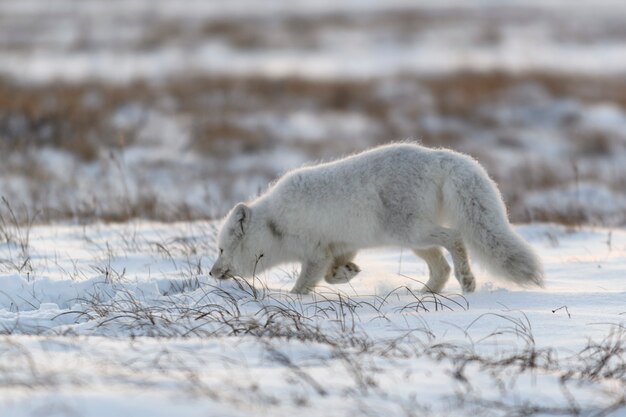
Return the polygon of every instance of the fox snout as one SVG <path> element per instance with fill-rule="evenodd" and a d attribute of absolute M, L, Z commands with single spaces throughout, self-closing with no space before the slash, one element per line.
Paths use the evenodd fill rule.
<path fill-rule="evenodd" d="M 229 272 L 231 270 L 227 268 L 223 268 L 216 265 L 214 265 L 209 273 L 210 276 L 220 279 L 226 279 L 230 277 Z"/>

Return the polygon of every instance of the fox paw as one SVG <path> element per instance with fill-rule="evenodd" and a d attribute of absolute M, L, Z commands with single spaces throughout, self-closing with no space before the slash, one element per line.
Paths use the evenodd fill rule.
<path fill-rule="evenodd" d="M 463 275 L 459 280 L 460 283 L 462 288 L 463 293 L 469 293 L 474 292 L 476 285 L 475 279 L 473 275 L 469 274 L 465 275 Z"/>
<path fill-rule="evenodd" d="M 352 279 L 361 271 L 357 264 L 350 262 L 349 263 L 335 267 L 333 267 L 325 277 L 325 281 L 330 284 L 340 284 L 349 282 Z"/>

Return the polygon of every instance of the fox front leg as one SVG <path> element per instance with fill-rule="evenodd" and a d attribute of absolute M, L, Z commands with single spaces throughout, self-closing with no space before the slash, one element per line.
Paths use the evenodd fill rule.
<path fill-rule="evenodd" d="M 319 259 L 311 260 L 306 260 L 303 264 L 298 278 L 294 286 L 291 291 L 291 293 L 300 294 L 304 294 L 309 293 L 324 276 L 325 273 L 331 265 L 332 259 L 324 257 Z"/>

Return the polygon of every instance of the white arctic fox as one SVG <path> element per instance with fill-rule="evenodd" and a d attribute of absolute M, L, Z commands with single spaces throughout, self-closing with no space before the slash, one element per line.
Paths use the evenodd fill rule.
<path fill-rule="evenodd" d="M 359 249 L 388 246 L 407 247 L 428 263 L 430 276 L 423 290 L 440 293 L 449 277 L 450 268 L 442 253 L 442 246 L 451 254 L 455 275 L 465 293 L 475 290 L 475 280 L 470 268 L 466 247 L 490 271 L 521 285 L 531 284 L 542 285 L 543 275 L 541 263 L 528 244 L 517 235 L 509 224 L 503 202 L 496 185 L 478 163 L 468 156 L 445 149 L 429 149 L 415 144 L 403 143 L 379 147 L 332 162 L 293 170 L 279 180 L 264 194 L 248 204 L 239 203 L 228 214 L 218 235 L 219 256 L 210 272 L 213 277 L 249 276 L 285 262 L 300 262 L 302 267 L 292 293 L 307 293 L 322 279 L 331 284 L 347 282 L 361 270 L 352 261 Z"/>

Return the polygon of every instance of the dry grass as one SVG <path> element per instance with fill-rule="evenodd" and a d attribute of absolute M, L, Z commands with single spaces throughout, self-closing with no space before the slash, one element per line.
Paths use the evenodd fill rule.
<path fill-rule="evenodd" d="M 20 147 L 48 145 L 67 150 L 86 159 L 94 158 L 99 147 L 119 145 L 121 131 L 111 128 L 110 117 L 125 105 L 140 104 L 148 109 L 157 108 L 167 99 L 173 99 L 175 111 L 193 116 L 199 125 L 198 132 L 206 131 L 206 136 L 231 138 L 248 142 L 253 132 L 243 133 L 241 126 L 233 126 L 230 121 L 247 114 L 268 111 L 281 113 L 297 108 L 304 108 L 340 112 L 351 111 L 364 114 L 380 123 L 386 130 L 379 140 L 400 139 L 393 134 L 398 129 L 392 116 L 397 113 L 419 117 L 424 111 L 416 96 L 398 97 L 381 97 L 380 90 L 387 80 L 343 81 L 322 81 L 297 78 L 271 79 L 256 77 L 211 77 L 172 81 L 163 85 L 150 85 L 139 82 L 119 86 L 96 83 L 23 86 L 0 80 L 0 134 L 4 139 L 3 146 Z M 478 105 L 502 99 L 513 87 L 532 83 L 540 86 L 554 96 L 589 102 L 613 102 L 626 107 L 626 84 L 621 78 L 607 79 L 555 76 L 548 74 L 534 74 L 519 76 L 501 73 L 483 74 L 463 73 L 449 76 L 425 78 L 404 77 L 395 81 L 405 88 L 428 92 L 434 102 L 433 106 L 441 116 L 459 117 L 475 123 L 489 123 L 476 114 Z M 589 151 L 599 153 L 610 151 L 610 138 L 598 136 L 584 139 Z M 460 140 L 454 132 L 445 132 L 441 136 L 427 135 L 428 143 L 452 146 Z M 132 140 L 132 134 L 125 134 L 124 141 Z M 416 124 L 414 134 L 421 130 Z"/>
<path fill-rule="evenodd" d="M 113 131 L 107 120 L 122 105 L 133 101 L 135 97 L 141 97 L 145 100 L 149 99 L 147 92 L 139 84 L 122 88 L 88 84 L 82 85 L 69 85 L 57 84 L 41 86 L 23 86 L 4 81 L 0 83 L 0 133 L 3 139 L 0 145 L 3 152 L 20 151 L 33 147 L 48 146 L 67 151 L 86 161 L 96 159 L 101 148 L 117 146 L 120 140 L 121 131 Z"/>
<path fill-rule="evenodd" d="M 502 133 L 506 128 L 480 111 L 482 106 L 497 104 L 506 107 L 515 99 L 511 92 L 522 86 L 536 85 L 554 99 L 565 98 L 583 103 L 610 102 L 626 107 L 626 83 L 620 78 L 567 77 L 541 73 L 524 75 L 460 73 L 441 77 L 425 77 L 401 76 L 393 79 L 347 80 L 314 80 L 299 78 L 272 79 L 259 77 L 201 77 L 171 80 L 160 85 L 138 82 L 122 85 L 110 85 L 95 82 L 26 86 L 0 79 L 0 152 L 4 159 L 4 169 L 32 179 L 31 195 L 46 197 L 36 184 L 47 184 L 48 174 L 43 166 L 13 167 L 10 155 L 44 147 L 56 148 L 72 154 L 81 161 L 96 162 L 135 143 L 148 115 L 155 112 L 170 117 L 190 120 L 190 148 L 202 155 L 226 159 L 241 153 L 255 153 L 287 146 L 297 146 L 312 159 L 329 158 L 328 144 L 300 141 L 298 137 L 281 138 L 270 128 L 240 122 L 264 114 L 281 121 L 297 109 L 317 114 L 360 114 L 377 127 L 364 138 L 340 136 L 327 139 L 348 152 L 358 143 L 374 144 L 409 138 L 417 139 L 429 146 L 460 149 L 475 155 L 487 168 L 504 192 L 515 221 L 529 220 L 522 205 L 525 192 L 571 183 L 577 179 L 569 167 L 576 158 L 605 158 L 624 151 L 622 140 L 604 131 L 579 130 L 574 119 L 563 126 L 563 132 L 571 137 L 571 153 L 556 165 L 550 160 L 531 158 L 526 166 L 503 166 L 491 149 L 468 139 L 467 128 L 498 134 L 499 147 L 521 153 L 528 152 L 520 138 Z M 182 206 L 164 215 L 155 196 L 147 194 L 128 207 L 99 214 L 98 207 L 83 207 L 65 215 L 83 218 L 101 215 L 108 220 L 124 220 L 137 216 L 164 220 L 184 213 Z M 552 216 L 548 213 L 536 212 L 533 219 L 579 223 L 586 215 L 572 215 L 570 220 Z M 139 116 L 122 126 L 115 119 L 130 107 L 137 109 Z M 434 116 L 447 123 L 436 129 L 427 129 L 421 120 Z M 618 190 L 624 180 L 617 174 L 608 185 Z M 596 179 L 588 173 L 589 179 L 608 180 L 599 174 Z M 64 213 L 56 213 L 51 217 L 64 218 Z"/>

